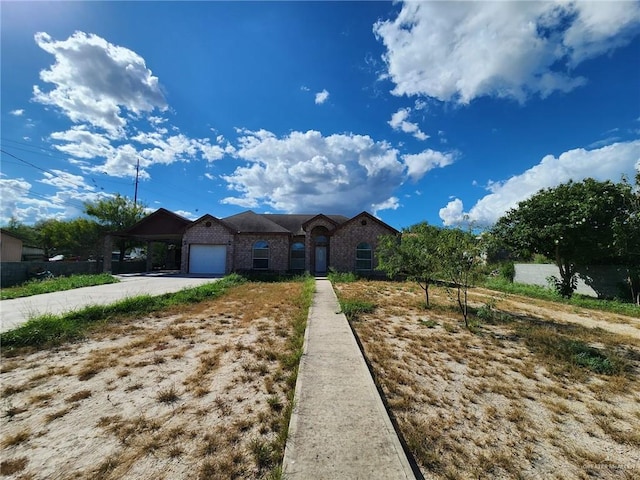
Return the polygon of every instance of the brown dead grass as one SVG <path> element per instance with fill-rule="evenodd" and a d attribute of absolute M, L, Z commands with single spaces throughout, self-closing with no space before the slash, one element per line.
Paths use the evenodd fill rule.
<path fill-rule="evenodd" d="M 291 350 L 292 320 L 301 313 L 302 283 L 250 283 L 235 287 L 219 298 L 167 314 L 155 314 L 146 318 L 103 326 L 82 342 L 53 350 L 22 354 L 2 363 L 3 406 L 4 414 L 0 420 L 2 432 L 2 475 L 26 478 L 123 479 L 266 478 L 281 461 L 290 406 L 289 401 L 295 378 L 286 362 Z"/>
<path fill-rule="evenodd" d="M 501 309 L 489 323 L 474 321 L 472 330 L 467 330 L 445 290 L 432 286 L 430 309 L 424 308 L 422 290 L 409 283 L 360 281 L 334 286 L 342 300 L 369 300 L 376 305 L 374 312 L 363 315 L 351 324 L 361 341 L 376 380 L 383 390 L 386 402 L 425 478 L 513 478 L 604 479 L 637 478 L 640 473 L 639 415 L 640 389 L 637 379 L 640 366 L 640 335 L 621 335 L 605 329 L 607 317 L 600 312 L 596 314 L 600 328 L 584 328 L 578 321 L 590 313 L 582 311 L 569 318 L 572 312 L 562 311 L 553 313 L 556 305 L 536 300 L 534 308 L 517 308 L 523 302 L 496 295 L 495 304 Z M 580 341 L 619 360 L 620 368 L 612 375 L 597 374 L 579 365 L 562 360 L 552 349 L 559 338 Z M 488 301 L 487 291 L 471 293 L 474 306 L 479 307 Z M 617 315 L 613 325 L 623 325 Z"/>

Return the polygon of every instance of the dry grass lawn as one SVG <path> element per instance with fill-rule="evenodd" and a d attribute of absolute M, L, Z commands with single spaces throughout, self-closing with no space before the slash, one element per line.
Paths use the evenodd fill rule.
<path fill-rule="evenodd" d="M 277 474 L 285 441 L 290 397 L 295 381 L 292 371 L 292 322 L 303 313 L 302 283 L 249 283 L 235 287 L 217 299 L 148 318 L 103 325 L 83 341 L 51 350 L 28 352 L 2 359 L 1 478 L 29 479 L 205 479 L 266 478 Z"/>
<path fill-rule="evenodd" d="M 491 479 L 640 479 L 640 385 L 638 381 L 640 365 L 640 320 L 567 307 L 537 300 L 530 301 L 477 289 L 471 294 L 472 305 L 480 309 L 484 321 L 474 319 L 472 329 L 468 331 L 445 290 L 432 287 L 430 309 L 425 309 L 423 291 L 411 283 L 361 281 L 334 285 L 341 299 L 368 301 L 376 305 L 372 313 L 362 314 L 352 323 L 395 420 L 426 479 L 486 478 Z"/>

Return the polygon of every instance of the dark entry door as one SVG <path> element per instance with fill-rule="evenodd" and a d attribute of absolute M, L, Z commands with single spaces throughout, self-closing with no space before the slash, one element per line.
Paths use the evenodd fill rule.
<path fill-rule="evenodd" d="M 326 273 L 327 269 L 327 246 L 316 246 L 315 251 L 315 273 Z"/>

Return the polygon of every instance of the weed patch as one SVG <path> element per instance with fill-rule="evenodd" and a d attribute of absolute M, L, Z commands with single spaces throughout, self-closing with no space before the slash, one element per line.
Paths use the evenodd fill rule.
<path fill-rule="evenodd" d="M 78 288 L 101 285 L 120 282 L 117 278 L 109 274 L 103 273 L 104 274 L 86 275 L 75 275 L 67 277 L 60 277 L 51 279 L 43 280 L 34 279 L 16 287 L 4 288 L 0 291 L 0 300 L 19 298 L 23 297 L 41 294 L 74 289 Z"/>
<path fill-rule="evenodd" d="M 346 316 L 349 321 L 357 321 L 362 314 L 370 313 L 374 311 L 375 307 L 374 303 L 367 301 L 357 299 L 353 300 L 340 300 L 341 312 Z"/>
<path fill-rule="evenodd" d="M 243 283 L 244 279 L 238 275 L 232 274 L 219 281 L 174 293 L 157 296 L 144 295 L 130 298 L 105 306 L 98 305 L 85 308 L 62 316 L 46 315 L 31 319 L 17 328 L 0 334 L 0 341 L 5 352 L 22 347 L 28 347 L 44 348 L 75 340 L 83 336 L 88 331 L 89 327 L 99 322 L 106 322 L 143 315 L 181 305 L 197 303 L 217 297 L 230 287 Z"/>
<path fill-rule="evenodd" d="M 624 375 L 626 370 L 626 361 L 612 350 L 603 351 L 587 344 L 583 341 L 570 338 L 561 334 L 554 328 L 529 324 L 521 324 L 516 328 L 517 333 L 531 349 L 547 362 L 555 360 L 555 365 L 551 365 L 552 370 L 559 369 L 566 374 L 571 368 L 577 366 L 594 373 L 608 375 Z"/>
<path fill-rule="evenodd" d="M 366 299 L 376 306 L 363 322 L 352 323 L 372 371 L 404 441 L 425 478 L 440 480 L 458 478 L 546 478 L 551 471 L 562 472 L 563 478 L 583 478 L 583 473 L 599 464 L 629 465 L 629 458 L 640 458 L 637 404 L 640 393 L 635 377 L 640 365 L 637 337 L 581 326 L 578 320 L 562 324 L 550 315 L 558 306 L 538 300 L 527 304 L 520 298 L 517 303 L 488 299 L 492 292 L 471 291 L 473 329 L 462 329 L 460 315 L 442 287 L 435 285 L 431 293 L 432 303 L 427 315 L 419 305 L 420 293 L 409 283 L 358 281 L 335 286 L 341 301 Z M 596 475 L 607 480 L 621 479 L 620 472 L 604 467 Z M 637 478 L 637 467 L 633 465 L 621 478 Z M 609 315 L 597 314 L 604 323 Z"/>
<path fill-rule="evenodd" d="M 0 463 L 0 475 L 5 476 L 9 476 L 20 472 L 24 470 L 29 460 L 25 457 L 21 457 L 14 459 L 3 459 Z"/>

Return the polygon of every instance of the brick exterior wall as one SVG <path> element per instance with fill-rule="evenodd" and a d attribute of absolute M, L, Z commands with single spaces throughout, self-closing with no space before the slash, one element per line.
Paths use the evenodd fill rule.
<path fill-rule="evenodd" d="M 256 241 L 263 240 L 269 243 L 269 271 L 286 272 L 289 268 L 290 237 L 287 235 L 251 234 L 235 235 L 235 246 L 236 250 L 235 267 L 236 270 L 253 270 L 253 246 Z"/>
<path fill-rule="evenodd" d="M 372 273 L 376 269 L 377 263 L 375 256 L 375 252 L 377 248 L 379 236 L 393 234 L 387 227 L 365 215 L 360 215 L 341 228 L 337 229 L 330 241 L 330 250 L 329 265 L 337 271 L 348 272 L 355 271 L 356 259 L 356 248 L 359 243 L 365 242 L 370 244 L 372 248 Z"/>
<path fill-rule="evenodd" d="M 226 268 L 225 273 L 230 273 L 236 269 L 234 265 L 234 234 L 224 226 L 213 219 L 204 218 L 185 232 L 182 242 L 181 273 L 189 273 L 190 244 L 227 245 L 226 258 Z M 211 226 L 206 226 L 208 222 Z"/>

